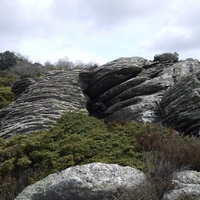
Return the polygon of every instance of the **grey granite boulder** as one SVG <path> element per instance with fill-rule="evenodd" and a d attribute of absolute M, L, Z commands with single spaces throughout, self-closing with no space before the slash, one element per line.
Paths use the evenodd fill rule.
<path fill-rule="evenodd" d="M 174 186 L 175 187 L 164 195 L 163 200 L 178 200 L 181 196 L 186 195 L 194 198 L 189 198 L 191 199 L 200 199 L 200 172 L 199 172 L 188 170 L 189 171 L 185 171 L 179 172 L 175 174 L 172 182 Z M 187 199 L 189 199 L 188 197 Z"/>
<path fill-rule="evenodd" d="M 119 188 L 124 187 L 127 189 L 132 188 L 136 186 L 145 182 L 146 178 L 144 173 L 136 169 L 129 167 L 122 167 L 116 164 L 111 164 L 94 163 L 86 165 L 70 167 L 63 171 L 49 176 L 34 184 L 29 186 L 22 191 L 14 200 L 105 200 L 109 197 L 113 195 L 117 192 Z"/>

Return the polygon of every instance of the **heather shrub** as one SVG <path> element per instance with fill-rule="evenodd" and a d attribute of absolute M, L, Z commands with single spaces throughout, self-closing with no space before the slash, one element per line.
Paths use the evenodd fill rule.
<path fill-rule="evenodd" d="M 172 179 L 173 173 L 186 169 L 196 170 L 199 171 L 200 169 L 200 143 L 199 139 L 195 137 L 191 138 L 187 137 L 180 137 L 177 133 L 172 130 L 163 128 L 164 127 L 159 128 L 159 126 L 156 126 L 149 128 L 144 132 L 137 135 L 138 148 L 144 151 L 144 162 L 146 165 L 148 170 L 146 172 L 148 178 L 151 183 L 152 187 L 154 187 L 157 195 L 160 200 L 164 193 L 169 190 L 173 189 Z"/>

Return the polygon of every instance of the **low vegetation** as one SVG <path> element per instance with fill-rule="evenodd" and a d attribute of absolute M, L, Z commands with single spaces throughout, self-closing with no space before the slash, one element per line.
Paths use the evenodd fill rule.
<path fill-rule="evenodd" d="M 160 199 L 163 194 L 171 187 L 171 177 L 174 172 L 184 168 L 188 168 L 196 170 L 200 170 L 200 144 L 198 138 L 181 138 L 172 130 L 163 127 L 158 125 L 148 124 L 144 125 L 133 121 L 129 123 L 119 123 L 106 124 L 101 120 L 79 113 L 66 113 L 59 121 L 57 126 L 53 127 L 49 130 L 26 135 L 14 136 L 8 139 L 0 139 L 0 195 L 3 200 L 12 200 L 24 187 L 41 179 L 51 173 L 57 172 L 69 167 L 94 162 L 115 163 L 126 166 L 126 165 L 138 168 L 146 173 L 151 184 L 144 187 L 139 187 L 138 192 L 128 193 L 120 193 L 131 197 L 125 199 L 134 199 L 132 194 L 145 195 L 144 190 L 148 193 L 147 195 L 153 199 Z"/>
<path fill-rule="evenodd" d="M 0 71 L 0 108 L 1 108 L 9 104 L 14 100 L 15 96 L 12 92 L 11 89 L 11 85 L 16 81 L 18 77 L 15 75 L 11 73 L 4 71 Z"/>
<path fill-rule="evenodd" d="M 114 122 L 107 124 L 96 118 L 79 113 L 67 113 L 61 117 L 57 125 L 49 130 L 26 135 L 14 136 L 8 139 L 0 139 L 0 200 L 13 200 L 18 193 L 22 191 L 25 187 L 43 178 L 49 174 L 60 171 L 68 167 L 95 162 L 114 163 L 124 166 L 128 166 L 135 167 L 145 172 L 149 182 L 139 186 L 130 191 L 121 188 L 118 194 L 112 199 L 119 200 L 133 200 L 140 199 L 157 200 L 162 199 L 163 194 L 174 186 L 171 183 L 173 173 L 185 169 L 190 169 L 200 171 L 200 143 L 199 138 L 181 137 L 173 130 L 164 128 L 160 125 L 144 124 L 137 123 L 133 121 L 128 123 L 124 122 Z M 20 55 L 15 56 L 14 53 L 4 52 L 3 57 L 9 58 L 8 62 L 2 62 L 0 66 L 0 109 L 13 101 L 15 97 L 11 90 L 11 86 L 17 79 L 25 77 L 38 77 L 50 70 L 58 69 L 63 70 L 74 68 L 75 64 L 67 60 L 60 60 L 53 65 L 47 61 L 44 66 L 38 63 L 33 64 L 27 59 Z M 179 200 L 193 200 L 196 198 L 182 194 Z M 95 68 L 97 65 L 86 65 L 79 63 L 79 67 Z"/>

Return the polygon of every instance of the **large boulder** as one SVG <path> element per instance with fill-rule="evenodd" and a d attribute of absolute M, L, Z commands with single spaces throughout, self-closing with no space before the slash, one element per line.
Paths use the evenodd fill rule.
<path fill-rule="evenodd" d="M 16 100 L 7 107 L 1 110 L 0 111 L 0 136 L 5 138 L 15 134 L 27 134 L 36 131 L 47 129 L 55 124 L 62 114 L 71 111 L 82 111 L 88 113 L 86 109 L 86 100 L 84 95 L 82 91 L 81 84 L 79 80 L 79 71 L 73 70 L 67 71 L 52 71 L 40 78 L 34 82 L 30 81 L 25 81 L 27 85 L 23 85 L 23 79 L 18 83 L 19 89 L 15 87 L 15 91 L 20 94 Z"/>
<path fill-rule="evenodd" d="M 200 199 L 200 172 L 193 171 L 189 170 L 185 171 L 184 171 L 176 173 L 175 174 L 172 181 L 174 188 L 168 192 L 164 195 L 163 200 L 173 200 L 184 199 L 183 197 L 186 196 L 184 197 L 188 196 L 185 199 Z"/>
<path fill-rule="evenodd" d="M 72 167 L 55 174 L 50 175 L 38 182 L 33 185 L 29 186 L 22 191 L 14 200 L 65 200 L 105 200 L 109 197 L 115 194 L 119 189 L 123 188 L 130 189 L 135 187 L 139 184 L 143 184 L 146 180 L 145 174 L 137 169 L 129 167 L 122 167 L 116 164 L 111 164 L 93 163 L 88 165 L 78 166 Z"/>
<path fill-rule="evenodd" d="M 165 93 L 160 103 L 160 107 L 162 112 L 162 122 L 166 125 L 171 127 L 183 133 L 188 134 L 199 135 L 200 131 L 200 72 L 198 72 L 186 77 L 180 81 L 168 90 Z"/>

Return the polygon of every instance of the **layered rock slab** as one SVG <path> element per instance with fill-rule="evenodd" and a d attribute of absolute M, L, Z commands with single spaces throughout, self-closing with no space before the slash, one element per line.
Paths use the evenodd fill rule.
<path fill-rule="evenodd" d="M 90 99 L 91 100 L 88 105 L 89 110 L 92 115 L 109 120 L 119 120 L 128 121 L 135 120 L 141 122 L 159 122 L 162 114 L 160 109 L 159 104 L 163 96 L 168 89 L 185 77 L 196 72 L 200 69 L 200 65 L 198 60 L 194 60 L 188 59 L 189 60 L 178 61 L 178 53 L 165 53 L 154 56 L 154 61 L 149 61 L 140 57 L 135 57 L 121 58 L 108 63 L 94 70 L 91 74 L 91 79 L 88 84 L 86 92 Z"/>
<path fill-rule="evenodd" d="M 109 197 L 113 195 L 117 192 L 119 188 L 131 189 L 135 187 L 139 184 L 143 184 L 146 180 L 146 177 L 144 173 L 134 168 L 128 167 L 122 167 L 116 164 L 91 163 L 87 165 L 71 167 L 56 174 L 52 174 L 38 182 L 33 185 L 29 186 L 22 191 L 14 200 L 64 200 L 68 199 L 71 200 L 105 200 Z"/>
<path fill-rule="evenodd" d="M 143 122 L 150 121 L 154 121 L 157 117 L 154 110 L 157 110 L 156 103 L 162 95 L 162 91 L 165 91 L 170 85 L 172 81 L 168 77 L 166 78 L 162 75 L 165 65 L 163 65 L 158 62 L 150 62 L 145 59 L 141 57 L 128 57 L 126 58 L 121 58 L 108 63 L 102 66 L 91 73 L 91 79 L 88 85 L 86 92 L 90 98 L 91 102 L 88 108 L 93 115 L 101 118 L 105 118 L 108 120 L 135 120 Z"/>
<path fill-rule="evenodd" d="M 4 109 L 0 110 L 0 137 L 8 137 L 15 134 L 26 134 L 35 131 L 43 130 L 55 125 L 60 116 L 65 113 L 71 111 L 82 111 L 87 113 L 86 106 L 86 100 L 84 95 L 82 91 L 81 84 L 79 80 L 79 75 L 80 71 L 72 70 L 68 71 L 54 71 L 50 72 L 44 76 L 31 83 L 17 98 L 14 102 Z"/>
<path fill-rule="evenodd" d="M 160 105 L 162 112 L 162 122 L 166 125 L 171 127 L 185 134 L 199 135 L 200 133 L 200 72 L 198 72 L 186 77 L 180 81 L 168 90 L 165 93 L 160 103 Z"/>

